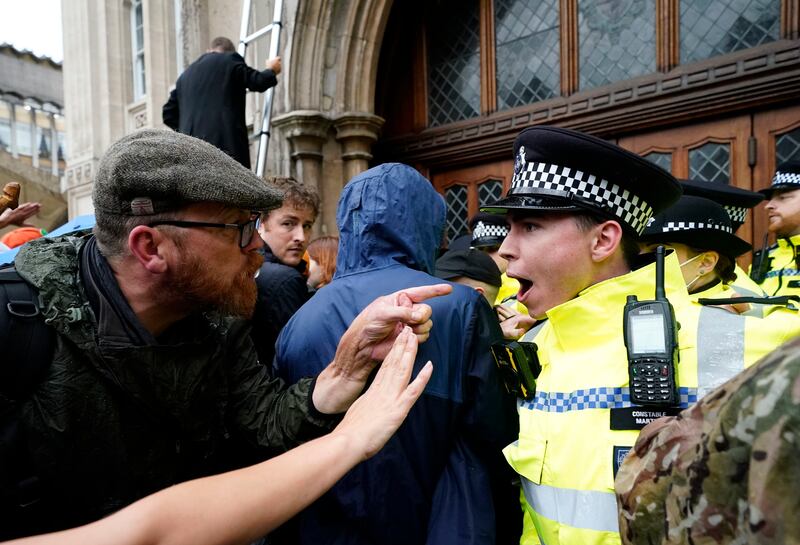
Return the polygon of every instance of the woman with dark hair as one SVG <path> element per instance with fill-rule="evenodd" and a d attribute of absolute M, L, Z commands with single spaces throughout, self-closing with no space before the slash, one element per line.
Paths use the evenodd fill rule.
<path fill-rule="evenodd" d="M 692 299 L 709 298 L 721 299 L 755 294 L 740 293 L 732 284 L 736 277 L 735 269 L 737 257 L 752 249 L 750 244 L 734 235 L 730 217 L 722 206 L 708 199 L 684 195 L 672 207 L 655 216 L 640 237 L 643 249 L 650 251 L 660 244 L 674 249 L 680 262 L 687 289 Z M 737 306 L 736 310 L 750 310 Z"/>
<path fill-rule="evenodd" d="M 307 249 L 309 257 L 309 273 L 307 283 L 310 290 L 315 291 L 331 282 L 333 276 L 336 269 L 336 263 L 339 239 L 334 236 L 322 236 L 312 241 L 309 245 Z"/>

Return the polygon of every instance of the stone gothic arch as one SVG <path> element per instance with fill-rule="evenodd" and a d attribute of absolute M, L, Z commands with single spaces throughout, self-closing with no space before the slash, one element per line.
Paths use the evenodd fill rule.
<path fill-rule="evenodd" d="M 374 114 L 377 70 L 383 36 L 393 0 L 297 0 L 286 11 L 295 15 L 286 19 L 293 21 L 285 51 L 287 61 L 292 65 L 280 114 L 273 119 L 274 127 L 289 143 L 290 170 L 304 182 L 317 187 L 324 201 L 318 228 L 325 233 L 335 231 L 335 209 L 341 187 L 353 176 L 366 169 L 372 157 L 371 149 L 378 136 L 384 120 Z"/>

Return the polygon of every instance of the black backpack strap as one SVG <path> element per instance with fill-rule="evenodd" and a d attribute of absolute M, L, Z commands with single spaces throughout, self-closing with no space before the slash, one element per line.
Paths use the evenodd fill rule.
<path fill-rule="evenodd" d="M 0 269 L 0 350 L 2 354 L 0 366 L 0 397 L 12 402 L 21 400 L 30 394 L 49 368 L 55 343 L 54 330 L 45 324 L 40 308 L 37 291 L 24 280 L 13 267 Z"/>

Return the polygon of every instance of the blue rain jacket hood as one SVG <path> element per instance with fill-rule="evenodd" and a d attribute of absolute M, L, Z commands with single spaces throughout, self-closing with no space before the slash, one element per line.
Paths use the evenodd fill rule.
<path fill-rule="evenodd" d="M 434 327 L 428 340 L 420 345 L 415 364 L 415 373 L 430 359 L 434 365 L 433 375 L 399 430 L 378 454 L 354 468 L 327 493 L 283 529 L 291 537 L 279 542 L 297 545 L 489 545 L 519 541 L 501 536 L 521 520 L 518 490 L 513 489 L 501 449 L 518 436 L 515 400 L 505 393 L 488 347 L 503 338 L 496 317 L 482 296 L 468 286 L 454 285 L 452 295 L 429 299 Z M 355 177 L 342 191 L 337 217 L 340 234 L 337 269 L 331 283 L 321 288 L 287 323 L 277 340 L 274 373 L 291 384 L 303 377 L 318 375 L 334 358 L 339 340 L 358 313 L 378 297 L 406 288 L 443 282 L 431 274 L 445 219 L 445 203 L 430 183 L 412 168 L 401 164 L 382 164 Z"/>
<path fill-rule="evenodd" d="M 374 270 L 393 265 L 401 264 L 433 275 L 436 252 L 441 242 L 445 221 L 446 210 L 443 198 L 434 189 L 431 183 L 411 167 L 398 163 L 386 163 L 368 170 L 353 178 L 345 187 L 340 198 L 337 211 L 337 225 L 340 232 L 339 248 L 335 278 L 367 270 Z M 409 194 L 418 196 L 412 200 L 403 196 Z"/>

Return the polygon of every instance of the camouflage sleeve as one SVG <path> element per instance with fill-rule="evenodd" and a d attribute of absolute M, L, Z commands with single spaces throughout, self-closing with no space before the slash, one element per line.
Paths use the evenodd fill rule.
<path fill-rule="evenodd" d="M 619 518 L 622 541 L 627 544 L 738 543 L 779 544 L 800 542 L 800 495 L 796 490 L 800 475 L 800 339 L 785 345 L 709 394 L 677 417 L 657 421 L 646 427 L 620 469 L 615 483 L 620 511 Z"/>
<path fill-rule="evenodd" d="M 270 453 L 280 453 L 328 432 L 339 422 L 341 415 L 323 415 L 315 409 L 311 400 L 315 379 L 303 379 L 288 387 L 281 379 L 271 377 L 266 366 L 258 363 L 255 349 L 249 334 L 249 326 L 236 324 L 230 329 L 228 340 L 230 365 L 229 370 L 229 417 L 234 427 L 252 444 L 267 448 Z"/>

